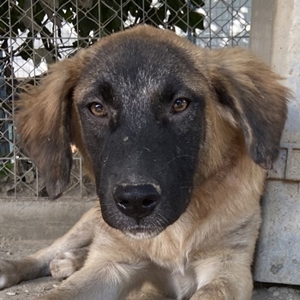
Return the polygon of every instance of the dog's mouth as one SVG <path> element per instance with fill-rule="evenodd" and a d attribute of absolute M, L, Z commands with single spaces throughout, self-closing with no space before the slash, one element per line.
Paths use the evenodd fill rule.
<path fill-rule="evenodd" d="M 148 239 L 152 238 L 158 235 L 161 231 L 161 229 L 155 228 L 151 228 L 143 226 L 133 226 L 135 227 L 130 227 L 122 230 L 122 231 L 125 235 L 129 237 L 137 240 Z"/>

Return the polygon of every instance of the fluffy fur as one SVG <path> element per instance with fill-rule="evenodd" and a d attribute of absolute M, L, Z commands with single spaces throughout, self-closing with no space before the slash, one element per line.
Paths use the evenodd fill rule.
<path fill-rule="evenodd" d="M 81 153 L 90 176 L 96 183 L 103 214 L 98 206 L 86 213 L 68 233 L 49 247 L 19 261 L 0 261 L 0 289 L 23 281 L 52 273 L 56 278 L 70 277 L 59 287 L 40 299 L 95 299 L 112 300 L 123 299 L 146 282 L 157 288 L 161 294 L 175 299 L 210 300 L 250 300 L 252 293 L 251 263 L 261 221 L 260 198 L 263 193 L 266 169 L 270 169 L 278 153 L 280 139 L 286 118 L 288 90 L 279 83 L 280 77 L 247 51 L 239 48 L 214 50 L 201 49 L 172 33 L 145 26 L 138 27 L 103 39 L 89 49 L 82 50 L 74 57 L 54 64 L 40 85 L 28 88 L 18 102 L 17 125 L 22 143 L 44 176 L 48 192 L 52 198 L 59 197 L 68 183 L 72 159 L 70 144 L 74 143 Z M 114 177 L 105 167 L 107 162 L 127 182 L 131 172 L 140 176 L 145 172 L 132 164 L 129 151 L 122 159 L 128 162 L 124 168 L 119 154 L 114 156 L 115 148 L 109 148 L 110 156 L 102 156 L 110 141 L 120 128 L 128 134 L 123 140 L 136 134 L 148 150 L 156 155 L 154 159 L 161 160 L 168 171 L 161 179 L 159 173 L 147 173 L 162 189 L 161 201 L 150 216 L 140 218 L 134 228 L 132 218 L 124 215 L 116 208 L 106 189 L 115 183 L 111 180 L 104 183 L 103 176 Z M 180 82 L 191 99 L 190 106 L 184 113 L 170 115 L 158 95 L 158 91 L 164 81 L 173 77 Z M 102 92 L 110 119 L 94 119 L 87 110 L 86 100 L 102 75 L 111 86 L 109 92 Z M 154 135 L 147 135 L 144 125 L 158 137 L 162 131 L 171 126 L 182 154 L 196 159 L 170 164 L 180 155 L 169 145 L 148 141 Z M 156 165 L 150 154 L 141 154 L 138 159 L 141 164 L 155 169 Z M 152 107 L 162 107 L 162 112 L 155 113 L 161 130 L 155 129 Z M 113 120 L 121 110 L 127 123 Z M 129 132 L 129 119 L 135 117 L 135 129 Z M 129 66 L 140 57 L 144 57 L 133 71 Z M 127 51 L 133 56 L 132 63 L 125 59 Z M 192 172 L 190 181 L 182 176 L 185 172 Z M 146 141 L 139 135 L 141 130 L 147 136 Z M 160 50 L 162 58 L 151 54 Z M 161 59 L 161 63 L 155 65 L 155 59 Z M 189 192 L 177 192 L 178 187 Z M 187 138 L 184 143 L 180 144 L 182 137 Z M 175 188 L 175 197 L 170 190 Z M 172 152 L 171 160 L 167 155 Z"/>

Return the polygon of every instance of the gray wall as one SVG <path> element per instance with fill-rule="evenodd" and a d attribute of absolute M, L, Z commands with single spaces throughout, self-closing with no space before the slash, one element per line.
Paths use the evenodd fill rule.
<path fill-rule="evenodd" d="M 285 78 L 283 82 L 293 91 L 294 97 L 290 99 L 288 118 L 282 139 L 280 156 L 274 168 L 270 173 L 263 202 L 263 216 L 264 220 L 259 241 L 255 267 L 255 279 L 259 281 L 292 284 L 300 284 L 299 276 L 300 268 L 300 0 L 290 0 L 280 1 L 274 0 L 253 0 L 251 39 L 251 49 L 274 69 L 278 73 Z"/>

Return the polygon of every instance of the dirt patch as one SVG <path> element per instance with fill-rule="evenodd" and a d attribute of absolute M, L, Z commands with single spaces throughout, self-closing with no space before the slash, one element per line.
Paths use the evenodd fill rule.
<path fill-rule="evenodd" d="M 19 285 L 0 291 L 0 300 L 30 300 L 47 293 L 51 290 L 59 286 L 60 282 L 50 277 L 47 277 L 21 283 Z M 2 238 L 0 240 L 0 259 L 14 259 L 23 257 L 45 247 L 51 243 L 49 240 L 30 241 L 14 241 Z M 300 291 L 298 287 L 277 286 L 273 286 L 257 283 L 254 291 L 252 300 L 300 300 Z M 158 299 L 157 296 L 142 295 L 139 299 L 147 300 L 153 300 Z"/>
<path fill-rule="evenodd" d="M 277 286 L 273 286 L 262 284 L 255 284 L 259 286 L 257 286 L 254 291 L 252 300 L 300 300 L 300 292 L 298 287 Z"/>

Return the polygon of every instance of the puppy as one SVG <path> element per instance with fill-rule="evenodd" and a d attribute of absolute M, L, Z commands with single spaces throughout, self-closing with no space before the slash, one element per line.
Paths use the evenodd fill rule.
<path fill-rule="evenodd" d="M 239 48 L 212 50 L 202 49 L 170 32 L 146 26 L 140 26 L 102 39 L 92 47 L 81 51 L 74 57 L 54 64 L 38 86 L 29 88 L 21 95 L 16 115 L 17 128 L 24 147 L 43 175 L 49 195 L 54 199 L 60 196 L 67 186 L 72 162 L 71 144 L 75 144 L 81 153 L 86 167 L 95 184 L 101 205 L 87 212 L 69 232 L 49 247 L 19 261 L 0 261 L 0 286 L 4 288 L 25 280 L 51 274 L 57 277 L 70 277 L 59 287 L 40 299 L 54 300 L 94 299 L 111 300 L 126 299 L 131 291 L 141 288 L 145 282 L 151 284 L 164 295 L 175 299 L 210 300 L 250 300 L 252 291 L 251 263 L 261 221 L 260 200 L 263 190 L 266 173 L 278 155 L 280 139 L 286 118 L 289 91 L 278 82 L 281 78 L 248 52 Z"/>

